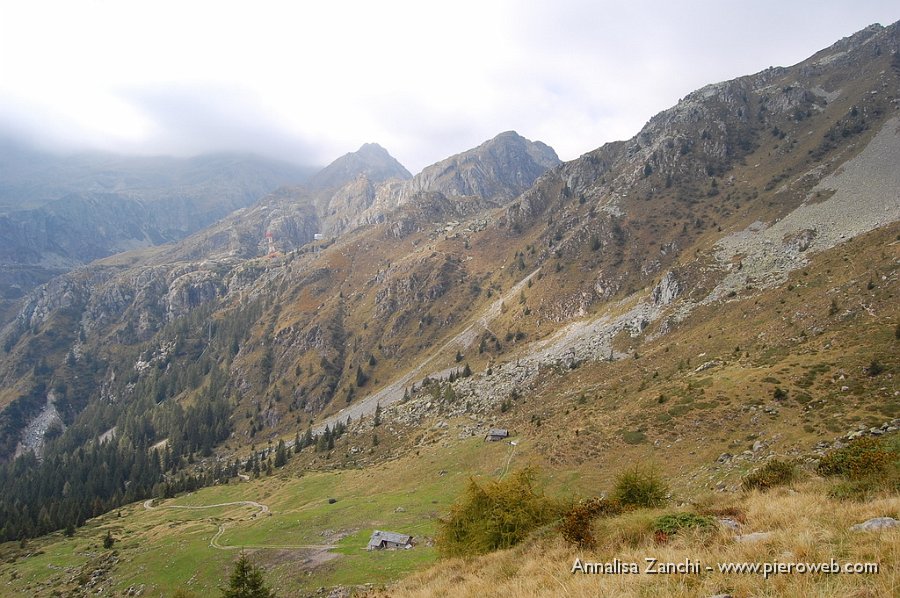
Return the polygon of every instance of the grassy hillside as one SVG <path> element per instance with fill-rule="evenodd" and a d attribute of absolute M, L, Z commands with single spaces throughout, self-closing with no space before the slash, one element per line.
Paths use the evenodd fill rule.
<path fill-rule="evenodd" d="M 734 533 L 721 529 L 682 533 L 663 543 L 653 538 L 652 523 L 654 518 L 679 509 L 644 510 L 605 520 L 596 528 L 601 541 L 595 550 L 577 550 L 555 537 L 539 538 L 512 549 L 471 560 L 455 559 L 443 562 L 377 595 L 420 598 L 451 595 L 465 597 L 496 593 L 520 597 L 554 596 L 593 597 L 692 597 L 725 594 L 736 596 L 895 596 L 900 583 L 900 528 L 878 532 L 850 532 L 849 524 L 900 512 L 900 499 L 893 497 L 860 504 L 823 499 L 820 487 L 812 483 L 768 493 L 709 498 L 702 507 L 711 512 L 739 513 L 744 522 L 739 533 L 773 532 L 756 541 L 737 542 Z M 870 574 L 778 574 L 764 578 L 762 574 L 719 572 L 720 563 L 830 563 L 833 558 L 840 563 L 879 563 L 879 572 Z M 588 574 L 572 571 L 578 558 L 584 563 L 637 563 L 641 572 L 646 570 L 648 557 L 663 563 L 689 564 L 699 567 L 700 572 L 660 574 Z"/>
<path fill-rule="evenodd" d="M 367 469 L 303 472 L 294 463 L 270 477 L 204 489 L 172 500 L 136 503 L 91 521 L 70 539 L 60 533 L 27 542 L 24 547 L 12 542 L 2 546 L 3 562 L 0 573 L 9 594 L 40 596 L 90 594 L 102 587 L 121 596 L 131 588 L 143 588 L 143 596 L 170 596 L 178 588 L 203 596 L 224 584 L 240 549 L 245 549 L 265 569 L 267 578 L 282 596 L 314 591 L 320 586 L 385 584 L 435 561 L 436 554 L 431 542 L 437 516 L 448 509 L 470 474 L 499 475 L 508 460 L 508 446 L 472 440 L 449 447 L 432 447 Z M 411 551 L 371 552 L 363 550 L 375 528 L 415 535 L 418 545 Z M 108 530 L 116 540 L 112 551 L 104 550 L 101 543 Z M 178 507 L 203 507 L 251 500 L 267 508 L 243 504 L 184 509 Z"/>

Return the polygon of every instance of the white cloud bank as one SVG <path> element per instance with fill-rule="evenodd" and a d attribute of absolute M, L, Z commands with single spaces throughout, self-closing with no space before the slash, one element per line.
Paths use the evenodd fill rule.
<path fill-rule="evenodd" d="M 168 0 L 0 0 L 0 128 L 52 147 L 87 147 L 127 152 L 188 154 L 222 150 L 252 151 L 294 161 L 323 164 L 372 140 L 381 144 L 413 171 L 509 129 L 553 145 L 563 159 L 571 159 L 608 141 L 631 137 L 647 119 L 701 85 L 799 61 L 874 21 L 887 25 L 900 18 L 897 2 L 727 2 L 639 2 L 583 1 L 531 2 L 459 0 L 451 3 L 337 0 L 332 2 Z"/>

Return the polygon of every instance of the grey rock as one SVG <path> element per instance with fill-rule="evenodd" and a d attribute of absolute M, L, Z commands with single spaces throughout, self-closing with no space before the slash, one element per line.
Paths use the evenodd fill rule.
<path fill-rule="evenodd" d="M 680 295 L 681 289 L 677 279 L 673 273 L 670 271 L 665 274 L 660 282 L 654 289 L 651 296 L 653 302 L 657 305 L 669 305 Z"/>
<path fill-rule="evenodd" d="M 897 520 L 891 517 L 879 517 L 870 519 L 862 523 L 851 526 L 851 531 L 875 531 L 900 526 L 900 521 Z"/>
<path fill-rule="evenodd" d="M 704 363 L 699 366 L 695 369 L 695 372 L 700 372 L 719 366 L 722 362 L 719 360 L 712 360 Z"/>
<path fill-rule="evenodd" d="M 723 517 L 718 519 L 719 524 L 724 527 L 736 532 L 740 530 L 741 526 L 739 522 L 732 518 L 727 517 Z"/>

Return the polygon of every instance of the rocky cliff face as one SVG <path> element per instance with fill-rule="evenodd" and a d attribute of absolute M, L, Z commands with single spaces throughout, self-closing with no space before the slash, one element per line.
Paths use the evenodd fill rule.
<path fill-rule="evenodd" d="M 510 201 L 527 189 L 546 171 L 560 164 L 560 160 L 553 149 L 540 141 L 532 142 L 512 131 L 502 133 L 471 150 L 450 157 L 426 168 L 404 185 L 397 200 L 400 205 L 419 192 L 438 192 L 451 197 L 470 196 L 491 199 L 501 204 Z"/>
<path fill-rule="evenodd" d="M 352 223 L 356 225 L 378 223 L 389 219 L 398 224 L 394 228 L 398 231 L 409 231 L 431 222 L 464 217 L 480 210 L 508 203 L 534 184 L 541 175 L 561 163 L 553 149 L 540 141 L 532 142 L 509 130 L 468 151 L 452 156 L 425 168 L 421 172 L 405 182 L 379 186 L 370 208 L 360 213 Z M 432 213 L 436 219 L 428 219 L 427 213 Z"/>

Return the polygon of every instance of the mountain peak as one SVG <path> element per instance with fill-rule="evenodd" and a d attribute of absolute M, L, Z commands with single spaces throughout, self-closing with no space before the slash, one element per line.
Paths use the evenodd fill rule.
<path fill-rule="evenodd" d="M 389 153 L 381 145 L 375 142 L 369 142 L 363 144 L 360 148 L 357 153 L 368 151 L 375 151 L 385 153 Z"/>
<path fill-rule="evenodd" d="M 539 141 L 533 142 L 512 131 L 505 131 L 469 150 L 453 156 L 427 167 L 407 184 L 401 202 L 414 193 L 426 191 L 438 191 L 450 196 L 474 196 L 501 202 L 509 201 L 531 186 L 540 175 L 561 163 L 555 151 L 549 146 Z"/>
<path fill-rule="evenodd" d="M 348 153 L 338 158 L 310 179 L 309 186 L 315 190 L 335 189 L 353 181 L 361 175 L 365 175 L 372 183 L 379 183 L 392 178 L 407 179 L 411 178 L 409 171 L 401 164 L 385 149 L 377 143 L 365 143 L 355 152 Z"/>

